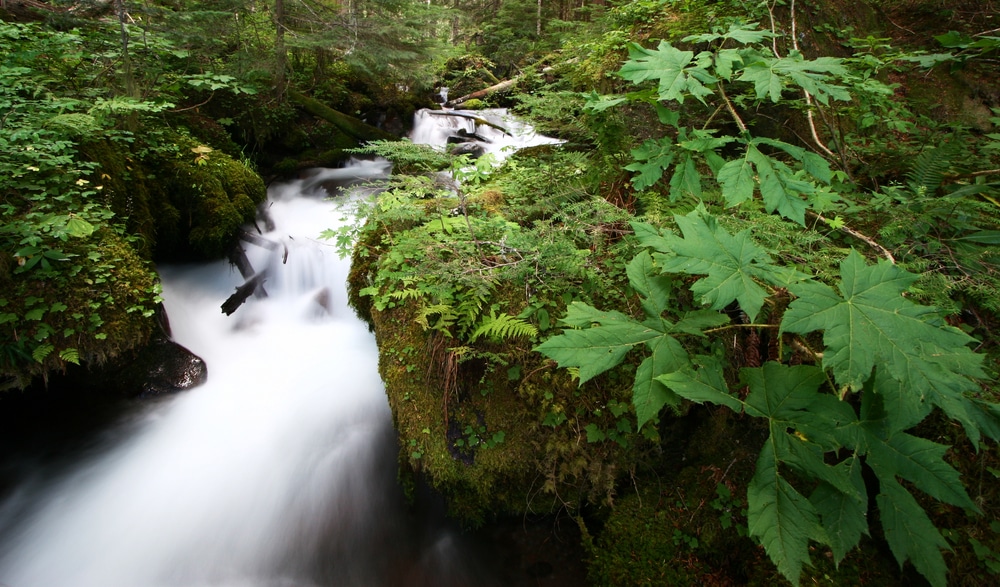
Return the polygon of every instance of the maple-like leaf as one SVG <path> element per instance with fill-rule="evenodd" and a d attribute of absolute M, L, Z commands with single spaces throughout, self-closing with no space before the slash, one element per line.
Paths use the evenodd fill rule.
<path fill-rule="evenodd" d="M 692 51 L 681 51 L 665 41 L 661 41 L 656 50 L 647 49 L 635 44 L 629 44 L 629 60 L 620 68 L 619 73 L 624 79 L 637 83 L 649 80 L 658 80 L 659 100 L 675 100 L 682 104 L 686 95 L 691 95 L 703 102 L 705 97 L 713 92 L 705 87 L 704 83 L 713 83 L 717 80 L 702 67 L 692 66 L 695 55 Z"/>
<path fill-rule="evenodd" d="M 843 86 L 830 83 L 831 79 L 844 75 L 846 71 L 839 59 L 827 57 L 807 61 L 798 52 L 793 52 L 786 57 L 778 59 L 757 53 L 755 59 L 751 59 L 748 54 L 744 54 L 744 60 L 747 64 L 738 80 L 752 82 L 755 88 L 756 98 L 760 100 L 767 98 L 776 103 L 781 100 L 783 90 L 790 81 L 814 95 L 822 104 L 828 104 L 830 98 L 847 101 L 851 99 L 850 95 Z"/>
<path fill-rule="evenodd" d="M 747 159 L 753 163 L 757 171 L 759 187 L 764 203 L 766 211 L 770 213 L 776 211 L 784 217 L 794 221 L 801 225 L 805 225 L 805 211 L 808 207 L 807 202 L 802 199 L 800 194 L 810 194 L 815 191 L 814 185 L 796 178 L 793 171 L 785 164 L 766 155 L 751 145 L 747 151 Z"/>
<path fill-rule="evenodd" d="M 684 153 L 674 168 L 670 183 L 670 201 L 675 202 L 685 197 L 691 197 L 695 199 L 700 199 L 702 195 L 701 182 L 701 175 L 697 170 L 694 160 L 690 154 Z"/>
<path fill-rule="evenodd" d="M 688 355 L 677 339 L 670 336 L 661 336 L 647 343 L 651 354 L 638 367 L 633 385 L 633 403 L 636 410 L 637 425 L 639 429 L 647 422 L 655 417 L 665 405 L 676 405 L 680 403 L 680 398 L 656 378 L 659 374 L 678 370 L 689 364 Z"/>
<path fill-rule="evenodd" d="M 718 32 L 722 29 L 713 28 L 713 33 L 707 33 L 687 36 L 682 39 L 683 42 L 692 42 L 697 43 L 731 39 L 743 44 L 750 44 L 762 42 L 764 40 L 776 36 L 773 32 L 759 30 L 758 23 L 736 23 L 731 24 L 727 32 Z"/>
<path fill-rule="evenodd" d="M 630 151 L 635 161 L 625 166 L 626 170 L 638 172 L 637 176 L 633 177 L 632 181 L 637 190 L 643 190 L 657 183 L 661 178 L 665 169 L 671 165 L 675 157 L 673 143 L 668 139 L 655 140 L 651 139 L 646 141 L 639 147 Z"/>
<path fill-rule="evenodd" d="M 629 319 L 621 320 L 609 313 L 607 318 L 599 326 L 578 330 L 568 330 L 543 342 L 534 349 L 544 354 L 558 363 L 560 367 L 578 367 L 581 385 L 592 378 L 620 364 L 627 353 L 635 346 L 662 335 L 662 333 Z M 578 309 L 582 306 L 594 310 L 581 302 L 573 302 L 569 309 Z"/>
<path fill-rule="evenodd" d="M 722 194 L 728 206 L 736 206 L 752 198 L 756 182 L 753 166 L 746 152 L 743 157 L 729 161 L 717 172 L 717 179 L 722 188 Z"/>
<path fill-rule="evenodd" d="M 748 487 L 748 523 L 750 536 L 758 539 L 780 572 L 794 585 L 798 585 L 802 565 L 810 564 L 809 551 L 809 540 L 826 541 L 826 537 L 820 524 L 819 514 L 813 505 L 790 484 L 779 472 L 778 460 L 771 443 L 765 443 L 757 461 L 755 474 Z"/>
<path fill-rule="evenodd" d="M 781 324 L 781 331 L 804 334 L 823 329 L 826 349 L 823 355 L 823 366 L 833 371 L 837 384 L 851 390 L 859 390 L 869 378 L 876 363 L 905 388 L 901 401 L 928 402 L 939 407 L 951 416 L 959 417 L 976 442 L 978 438 L 977 425 L 968 410 L 971 403 L 963 394 L 976 391 L 977 386 L 972 378 L 986 378 L 981 366 L 982 357 L 972 352 L 968 346 L 974 339 L 944 322 L 933 308 L 915 304 L 902 295 L 917 277 L 882 259 L 874 266 L 867 265 L 861 255 L 854 250 L 841 262 L 841 280 L 837 290 L 824 284 L 813 282 L 793 284 L 788 289 L 799 298 L 789 305 Z M 919 411 L 919 407 L 911 407 L 906 413 Z"/>
<path fill-rule="evenodd" d="M 643 250 L 634 257 L 625 268 L 630 284 L 642 298 L 643 308 L 648 317 L 658 317 L 667 309 L 671 298 L 672 280 L 669 276 L 662 275 L 654 265 L 653 260 L 648 251 Z"/>
<path fill-rule="evenodd" d="M 659 253 L 653 256 L 666 272 L 706 276 L 694 283 L 690 289 L 714 310 L 722 309 L 735 300 L 752 321 L 756 318 L 768 294 L 758 281 L 781 287 L 808 276 L 774 265 L 764 250 L 752 242 L 748 230 L 732 236 L 700 207 L 685 216 L 674 216 L 684 238 L 671 234 L 664 235 L 667 253 Z"/>

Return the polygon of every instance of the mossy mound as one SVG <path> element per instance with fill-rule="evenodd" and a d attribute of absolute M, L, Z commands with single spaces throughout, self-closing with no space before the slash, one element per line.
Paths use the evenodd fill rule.
<path fill-rule="evenodd" d="M 401 466 L 404 476 L 415 473 L 447 497 L 451 515 L 473 527 L 501 515 L 547 514 L 565 508 L 575 510 L 587 503 L 603 503 L 611 501 L 617 481 L 649 446 L 632 428 L 626 415 L 631 379 L 618 376 L 600 377 L 589 394 L 582 396 L 574 378 L 564 371 L 558 371 L 531 349 L 531 340 L 523 339 L 476 343 L 474 349 L 433 330 L 425 330 L 417 320 L 421 307 L 413 300 L 379 311 L 357 292 L 367 286 L 377 255 L 358 255 L 356 250 L 349 291 L 359 315 L 370 320 L 380 347 L 380 369 L 399 436 Z M 493 299 L 510 303 L 521 288 L 514 284 L 499 287 Z"/>
<path fill-rule="evenodd" d="M 62 369 L 66 362 L 78 362 L 82 364 L 99 364 L 145 344 L 154 328 L 151 318 L 154 312 L 156 276 L 147 260 L 143 259 L 123 236 L 105 226 L 86 237 L 71 240 L 66 244 L 67 264 L 74 264 L 57 274 L 36 271 L 0 276 L 5 292 L 12 293 L 3 312 L 28 318 L 17 322 L 4 322 L 0 328 L 0 341 L 5 355 L 0 362 L 0 388 L 26 386 L 32 378 Z M 77 262 L 78 258 L 86 258 L 88 262 Z"/>
<path fill-rule="evenodd" d="M 223 152 L 177 132 L 157 137 L 158 146 L 139 150 L 139 154 L 120 144 L 107 141 L 87 144 L 82 148 L 85 154 L 100 165 L 97 175 L 102 183 L 105 202 L 126 225 L 127 232 L 141 237 L 137 245 L 141 253 L 157 260 L 181 261 L 222 257 L 235 242 L 242 226 L 255 220 L 257 205 L 266 199 L 266 188 L 262 180 L 252 169 Z"/>
<path fill-rule="evenodd" d="M 221 152 L 211 150 L 186 137 L 177 137 L 178 152 L 176 157 L 162 158 L 156 173 L 159 188 L 154 195 L 162 199 L 163 215 L 159 218 L 157 241 L 154 253 L 157 258 L 168 259 L 190 256 L 208 258 L 223 256 L 234 242 L 242 226 L 255 220 L 256 206 L 266 198 L 266 189 L 260 177 L 251 169 Z"/>

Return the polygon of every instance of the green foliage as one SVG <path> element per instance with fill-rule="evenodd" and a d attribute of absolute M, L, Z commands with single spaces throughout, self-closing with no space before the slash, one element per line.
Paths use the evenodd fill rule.
<path fill-rule="evenodd" d="M 847 76 L 847 70 L 840 59 L 828 57 L 808 60 L 795 51 L 781 59 L 768 54 L 759 44 L 773 34 L 756 30 L 754 25 L 732 25 L 727 31 L 687 37 L 685 41 L 717 44 L 713 50 L 698 52 L 679 49 L 663 40 L 654 51 L 634 44 L 630 48 L 630 58 L 619 70 L 620 76 L 639 85 L 652 80 L 658 84 L 654 92 L 642 91 L 626 96 L 630 100 L 654 104 L 661 122 L 675 128 L 671 135 L 649 140 L 631 152 L 635 162 L 625 168 L 640 173 L 632 180 L 637 189 L 643 190 L 655 185 L 667 170 L 671 172 L 670 201 L 675 202 L 685 197 L 703 198 L 704 170 L 710 171 L 709 178 L 718 182 L 727 205 L 736 206 L 751 198 L 758 189 L 766 210 L 805 225 L 805 211 L 811 206 L 818 207 L 833 177 L 829 164 L 824 158 L 801 147 L 773 138 L 753 138 L 735 106 L 750 108 L 766 103 L 787 103 L 785 93 L 790 89 L 808 93 L 826 106 L 831 99 L 845 101 L 851 98 L 845 87 L 832 82 Z M 663 102 L 675 102 L 682 106 L 688 96 L 717 111 L 726 108 L 742 133 L 736 136 L 717 136 L 717 130 L 680 126 L 677 112 L 666 109 Z M 588 105 L 593 110 L 606 109 L 622 100 L 600 101 L 596 96 Z M 722 154 L 723 148 L 731 152 L 734 144 L 742 147 L 742 156 L 727 160 Z M 722 48 L 727 41 L 739 43 L 743 48 Z M 736 98 L 729 97 L 732 92 L 743 92 Z M 778 156 L 792 159 L 790 164 Z"/>
<path fill-rule="evenodd" d="M 134 254 L 121 221 L 115 217 L 105 197 L 103 178 L 94 172 L 98 166 L 80 155 L 78 141 L 119 136 L 113 128 L 118 116 L 162 109 L 162 105 L 99 99 L 93 104 L 63 90 L 59 85 L 89 82 L 90 69 L 67 69 L 67 64 L 82 57 L 83 38 L 76 32 L 52 32 L 35 25 L 0 23 L 0 68 L 5 72 L 0 78 L 0 128 L 0 253 L 14 265 L 0 264 L 2 320 L 0 334 L 0 387 L 26 385 L 32 376 L 73 363 L 96 361 L 142 342 L 151 330 L 147 319 L 159 298 L 151 268 Z M 116 337 L 110 344 L 104 343 L 110 333 Z"/>
<path fill-rule="evenodd" d="M 655 50 L 632 44 L 618 75 L 640 87 L 630 95 L 588 98 L 587 110 L 595 114 L 647 103 L 664 127 L 631 151 L 632 185 L 661 196 L 679 232 L 633 221 L 636 240 L 645 249 L 629 265 L 628 275 L 643 311 L 642 318 L 577 303 L 562 317 L 563 332 L 544 341 L 535 349 L 578 375 L 581 387 L 601 374 L 617 370 L 634 348 L 645 352 L 634 373 L 633 400 L 639 425 L 654 421 L 663 406 L 680 406 L 683 400 L 720 405 L 763 421 L 768 432 L 747 491 L 748 534 L 760 543 L 783 575 L 797 585 L 814 543 L 829 547 L 837 564 L 869 533 L 868 494 L 874 494 L 883 534 L 900 566 L 909 560 L 933 585 L 945 585 L 947 567 L 940 550 L 950 548 L 914 493 L 972 512 L 978 511 L 954 468 L 944 460 L 947 446 L 919 437 L 912 430 L 935 410 L 962 428 L 977 450 L 983 437 L 1000 439 L 998 407 L 984 390 L 989 376 L 973 337 L 948 323 L 938 309 L 917 302 L 937 287 L 983 292 L 996 276 L 995 259 L 983 244 L 994 241 L 997 211 L 991 171 L 966 175 L 964 170 L 996 165 L 992 152 L 957 129 L 910 153 L 905 185 L 882 188 L 884 195 L 868 193 L 831 165 L 832 151 L 820 154 L 776 136 L 756 133 L 749 113 L 764 107 L 874 109 L 891 114 L 889 128 L 912 130 L 907 109 L 890 104 L 891 90 L 873 79 L 880 60 L 807 59 L 794 49 L 779 58 L 774 35 L 741 23 L 683 39 L 710 48 L 699 51 L 662 40 Z M 794 244 L 809 242 L 806 219 L 831 210 L 839 214 L 814 230 L 846 230 L 846 220 L 893 229 L 893 249 L 901 265 L 882 260 L 873 265 L 851 249 L 836 268 L 806 271 Z M 722 225 L 746 223 L 762 210 L 800 225 L 778 251 L 760 245 L 747 229 L 734 235 Z M 769 349 L 733 349 L 723 336 L 743 331 L 770 338 Z M 696 316 L 701 320 L 677 331 L 677 316 Z M 890 258 L 889 250 L 869 238 L 865 242 Z M 870 467 L 877 484 L 862 476 L 862 467 Z M 867 125 L 860 116 L 865 134 L 886 130 Z M 708 210 L 725 205 L 732 218 Z M 682 122 L 682 115 L 694 113 L 697 121 Z M 848 160 L 834 161 L 849 172 Z"/>
<path fill-rule="evenodd" d="M 978 508 L 966 493 L 955 470 L 943 461 L 945 446 L 906 433 L 936 407 L 962 424 L 975 444 L 982 433 L 996 440 L 1000 434 L 994 410 L 976 398 L 982 358 L 969 350 L 970 337 L 944 323 L 933 309 L 912 303 L 901 295 L 917 277 L 885 262 L 869 266 L 853 251 L 841 264 L 838 295 L 831 287 L 799 274 L 787 287 L 796 297 L 781 320 L 780 331 L 804 335 L 824 331 L 823 368 L 785 365 L 770 360 L 761 367 L 742 369 L 740 382 L 750 390 L 744 399 L 729 390 L 723 365 L 713 356 L 691 355 L 670 332 L 707 336 L 729 321 L 724 314 L 700 310 L 675 325 L 663 319 L 672 273 L 706 274 L 713 267 L 685 262 L 687 251 L 711 251 L 718 241 L 718 232 L 685 230 L 683 239 L 636 224 L 641 243 L 658 251 L 659 259 L 642 252 L 633 262 L 630 278 L 649 317 L 642 324 L 614 311 L 602 312 L 588 306 L 572 306 L 563 321 L 570 329 L 535 348 L 564 366 L 578 367 L 581 383 L 620 363 L 626 351 L 645 343 L 649 354 L 636 373 L 633 399 L 640 425 L 678 398 L 722 405 L 767 421 L 770 436 L 758 456 L 756 473 L 747 490 L 749 534 L 759 540 L 782 573 L 796 584 L 803 564 L 808 564 L 809 541 L 829 545 L 839 562 L 867 531 L 865 487 L 861 480 L 859 459 L 863 456 L 881 482 L 877 503 L 887 541 L 901 564 L 910 559 L 933 584 L 944 585 L 945 565 L 938 549 L 947 546 L 921 507 L 896 479 L 901 478 L 938 500 L 974 511 Z M 761 287 L 754 280 L 732 280 L 732 293 L 712 301 L 719 308 Z M 679 226 L 689 225 L 704 212 L 676 219 Z M 847 400 L 853 392 L 861 395 L 860 412 Z M 650 381 L 658 390 L 651 401 Z M 668 360 L 656 356 L 665 347 Z"/>

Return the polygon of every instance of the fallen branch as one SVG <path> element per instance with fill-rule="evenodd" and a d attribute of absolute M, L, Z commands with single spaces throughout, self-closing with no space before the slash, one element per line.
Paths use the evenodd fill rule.
<path fill-rule="evenodd" d="M 260 288 L 262 288 L 264 282 L 267 278 L 267 271 L 265 270 L 255 275 L 249 279 L 242 285 L 236 288 L 236 292 L 229 297 L 221 306 L 222 312 L 227 315 L 231 315 L 252 295 Z"/>
<path fill-rule="evenodd" d="M 837 229 L 866 243 L 873 248 L 881 252 L 885 258 L 895 265 L 896 261 L 890 251 L 871 238 L 857 231 L 846 226 L 841 226 Z M 810 210 L 806 210 L 806 214 L 830 225 L 831 221 L 821 215 Z"/>
<path fill-rule="evenodd" d="M 481 90 L 476 91 L 461 97 L 446 102 L 444 106 L 450 108 L 461 104 L 469 100 L 482 98 L 488 95 L 510 89 L 520 81 L 518 77 L 503 81 Z"/>
<path fill-rule="evenodd" d="M 297 91 L 289 88 L 287 94 L 290 101 L 300 106 L 309 113 L 334 125 L 337 129 L 358 141 L 363 142 L 382 139 L 387 140 L 398 140 L 398 136 L 367 124 L 360 120 L 335 110 L 315 99 L 308 97 Z"/>
<path fill-rule="evenodd" d="M 464 112 L 444 111 L 435 111 L 429 111 L 430 115 L 443 116 L 450 116 L 461 117 L 473 120 L 478 124 L 492 127 L 506 134 L 510 134 L 505 128 L 495 123 L 493 123 L 481 117 Z"/>

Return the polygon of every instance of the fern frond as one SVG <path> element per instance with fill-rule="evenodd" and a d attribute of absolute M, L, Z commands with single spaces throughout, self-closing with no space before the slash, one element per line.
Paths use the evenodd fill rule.
<path fill-rule="evenodd" d="M 911 168 L 907 175 L 907 179 L 911 187 L 915 191 L 931 195 L 940 187 L 947 173 L 951 168 L 954 160 L 961 150 L 961 145 L 956 141 L 949 141 L 935 148 L 923 151 L 914 160 Z"/>
<path fill-rule="evenodd" d="M 482 313 L 490 294 L 489 290 L 477 289 L 463 291 L 456 309 L 457 321 L 461 333 L 468 332 L 476 323 Z"/>
<path fill-rule="evenodd" d="M 470 343 L 476 341 L 479 337 L 484 336 L 495 341 L 501 341 L 521 337 L 535 337 L 538 333 L 537 328 L 529 323 L 508 314 L 502 313 L 498 315 L 491 311 L 489 315 L 483 317 L 469 338 Z"/>
<path fill-rule="evenodd" d="M 388 293 L 388 296 L 393 299 L 400 300 L 419 298 L 421 294 L 419 290 L 412 288 L 408 288 L 400 290 L 394 291 Z"/>
<path fill-rule="evenodd" d="M 415 144 L 410 141 L 395 141 L 380 140 L 370 142 L 363 146 L 349 150 L 347 152 L 364 155 L 376 155 L 389 160 L 398 166 L 424 171 L 434 171 L 446 169 L 451 165 L 452 157 L 427 145 L 421 144 Z"/>
<path fill-rule="evenodd" d="M 457 317 L 454 308 L 448 304 L 433 304 L 421 308 L 414 320 L 421 325 L 424 330 L 438 330 L 450 337 L 452 336 L 448 329 L 455 321 Z M 432 325 L 429 318 L 436 315 L 439 317 Z"/>

